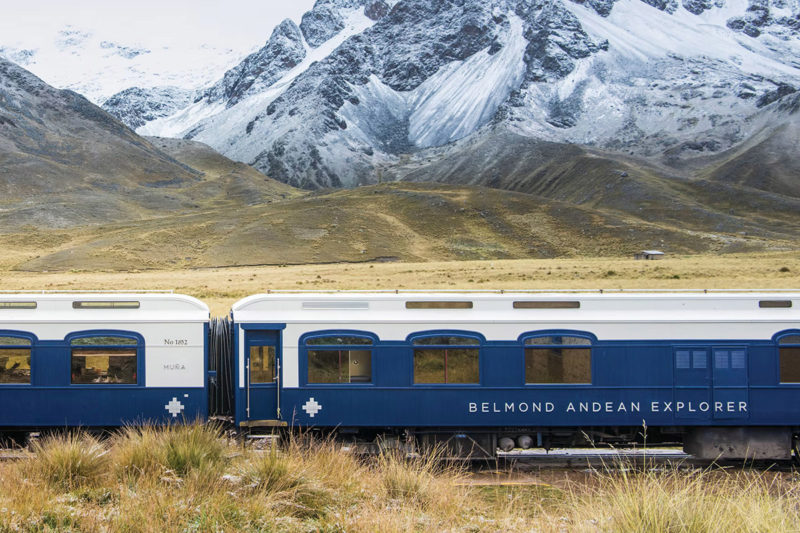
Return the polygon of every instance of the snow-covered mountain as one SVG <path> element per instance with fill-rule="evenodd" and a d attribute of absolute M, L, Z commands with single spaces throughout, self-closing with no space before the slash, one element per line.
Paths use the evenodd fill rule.
<path fill-rule="evenodd" d="M 189 106 L 140 126 L 138 133 L 196 139 L 283 181 L 303 187 L 354 185 L 378 181 L 386 170 L 437 157 L 464 144 L 454 142 L 486 131 L 505 131 L 548 142 L 577 144 L 682 170 L 739 145 L 763 130 L 767 107 L 800 88 L 800 1 L 792 0 L 319 0 L 298 25 L 288 19 L 274 30 L 267 44 L 203 90 Z"/>

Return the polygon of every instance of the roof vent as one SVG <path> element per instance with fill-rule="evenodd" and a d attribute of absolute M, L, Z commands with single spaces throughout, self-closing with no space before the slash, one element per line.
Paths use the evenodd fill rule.
<path fill-rule="evenodd" d="M 75 309 L 138 309 L 140 306 L 140 302 L 136 301 L 73 301 L 72 306 Z"/>
<path fill-rule="evenodd" d="M 580 301 L 516 301 L 512 303 L 514 309 L 573 309 L 580 308 Z"/>
<path fill-rule="evenodd" d="M 369 310 L 369 302 L 363 301 L 310 301 L 302 303 L 302 310 Z"/>
<path fill-rule="evenodd" d="M 405 305 L 407 309 L 473 309 L 473 302 L 469 301 L 407 301 Z"/>
<path fill-rule="evenodd" d="M 758 302 L 760 308 L 792 308 L 792 300 L 762 300 Z"/>
<path fill-rule="evenodd" d="M 0 309 L 37 309 L 37 301 L 9 301 L 7 302 L 0 302 Z"/>

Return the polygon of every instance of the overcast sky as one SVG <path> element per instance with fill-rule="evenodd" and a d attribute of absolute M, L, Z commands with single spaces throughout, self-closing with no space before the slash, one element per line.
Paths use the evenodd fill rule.
<path fill-rule="evenodd" d="M 314 0 L 143 0 L 129 1 L 104 0 L 1 0 L 0 39 L 5 44 L 12 40 L 21 40 L 27 43 L 37 36 L 57 30 L 67 24 L 116 35 L 117 39 L 129 41 L 139 39 L 145 44 L 173 42 L 177 39 L 195 42 L 199 45 L 210 43 L 215 45 L 226 43 L 232 47 L 266 41 L 273 27 L 285 18 L 291 18 L 299 22 L 301 15 L 313 6 Z"/>
<path fill-rule="evenodd" d="M 314 0 L 28 0 L 0 0 L 0 54 L 18 63 L 54 86 L 76 90 L 97 103 L 128 87 L 174 86 L 195 90 L 214 82 L 249 53 L 263 46 L 276 25 L 288 17 L 299 23 L 301 16 L 313 6 Z M 138 55 L 124 56 L 125 49 L 140 50 Z"/>

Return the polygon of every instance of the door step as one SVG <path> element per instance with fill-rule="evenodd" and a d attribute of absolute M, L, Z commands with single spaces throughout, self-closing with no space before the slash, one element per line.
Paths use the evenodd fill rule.
<path fill-rule="evenodd" d="M 268 419 L 266 420 L 247 420 L 239 422 L 240 427 L 249 428 L 281 427 L 287 427 L 288 425 L 286 421 L 278 420 L 272 420 Z"/>

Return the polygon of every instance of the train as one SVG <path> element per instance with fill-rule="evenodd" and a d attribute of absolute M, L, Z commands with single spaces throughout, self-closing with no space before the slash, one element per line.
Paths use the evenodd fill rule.
<path fill-rule="evenodd" d="M 57 428 L 107 428 L 146 422 L 164 424 L 194 420 L 224 420 L 241 433 L 266 433 L 295 430 L 328 432 L 366 447 L 412 447 L 440 445 L 456 456 L 493 457 L 517 448 L 575 446 L 592 444 L 673 443 L 699 458 L 787 460 L 796 457 L 800 425 L 800 291 L 622 291 L 482 292 L 271 292 L 249 296 L 235 303 L 225 318 L 211 318 L 208 306 L 196 298 L 169 292 L 0 293 L 0 432 L 21 432 Z"/>

